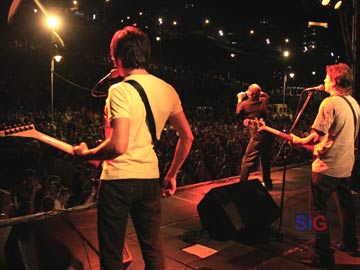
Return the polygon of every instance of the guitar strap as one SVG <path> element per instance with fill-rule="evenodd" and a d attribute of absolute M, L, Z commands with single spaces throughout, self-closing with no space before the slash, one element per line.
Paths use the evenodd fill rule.
<path fill-rule="evenodd" d="M 356 149 L 358 145 L 357 139 L 357 135 L 356 133 L 357 127 L 357 119 L 354 108 L 353 107 L 349 100 L 344 96 L 339 96 L 342 98 L 347 102 L 351 109 L 353 114 L 354 124 L 354 131 L 355 145 Z"/>
<path fill-rule="evenodd" d="M 152 111 L 147 97 L 145 92 L 143 88 L 137 81 L 133 80 L 128 80 L 124 82 L 131 84 L 138 92 L 145 106 L 146 112 L 146 116 L 148 124 L 148 127 L 152 137 L 152 141 L 154 145 L 157 143 L 156 132 L 156 128 L 154 119 Z"/>

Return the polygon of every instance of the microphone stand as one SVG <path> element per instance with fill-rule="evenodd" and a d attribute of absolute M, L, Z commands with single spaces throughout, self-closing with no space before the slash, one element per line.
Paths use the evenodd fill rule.
<path fill-rule="evenodd" d="M 282 187 L 280 203 L 280 216 L 278 230 L 278 236 L 281 236 L 281 232 L 283 217 L 284 200 L 285 190 L 286 177 L 287 161 L 288 156 L 287 154 L 289 151 L 290 146 L 286 146 L 289 148 L 284 151 L 283 162 L 282 186 Z M 303 105 L 289 131 L 289 133 L 292 133 L 300 118 L 300 117 L 304 111 L 310 100 L 313 93 L 310 91 Z M 274 162 L 277 160 L 281 152 L 283 152 L 283 148 L 288 144 L 286 140 L 284 140 L 275 158 Z"/>
<path fill-rule="evenodd" d="M 91 95 L 96 98 L 105 97 L 109 96 L 107 92 L 103 92 L 97 91 L 97 88 L 102 85 L 106 82 L 108 83 L 108 89 L 112 83 L 112 79 L 119 78 L 121 78 L 118 73 L 117 69 L 112 69 L 109 73 L 99 80 L 96 84 L 91 90 Z M 96 94 L 99 93 L 101 94 Z"/>

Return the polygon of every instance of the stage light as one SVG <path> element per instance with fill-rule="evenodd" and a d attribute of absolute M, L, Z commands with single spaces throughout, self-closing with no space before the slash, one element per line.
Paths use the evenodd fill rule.
<path fill-rule="evenodd" d="M 336 1 L 334 5 L 334 9 L 336 10 L 340 9 L 341 6 L 343 1 L 339 0 L 340 1 Z M 326 6 L 330 5 L 331 0 L 322 0 L 321 4 L 324 6 Z"/>
<path fill-rule="evenodd" d="M 341 7 L 342 3 L 342 1 L 337 1 L 335 5 L 334 4 L 334 9 L 337 10 Z"/>
<path fill-rule="evenodd" d="M 62 58 L 62 56 L 56 53 L 51 57 L 50 70 L 50 80 L 51 102 L 50 106 L 51 112 L 51 119 L 52 125 L 54 122 L 54 81 L 55 65 L 55 61 L 59 63 Z"/>
<path fill-rule="evenodd" d="M 56 62 L 60 62 L 62 58 L 62 56 L 60 55 L 55 55 L 54 58 Z"/>
<path fill-rule="evenodd" d="M 48 26 L 52 29 L 56 29 L 59 25 L 59 19 L 55 17 L 51 16 L 47 18 L 47 22 Z"/>

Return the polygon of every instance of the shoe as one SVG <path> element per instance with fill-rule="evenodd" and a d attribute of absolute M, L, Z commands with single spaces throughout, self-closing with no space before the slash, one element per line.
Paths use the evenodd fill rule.
<path fill-rule="evenodd" d="M 342 242 L 338 241 L 333 241 L 333 245 L 339 250 L 348 254 L 353 257 L 360 257 L 360 252 L 358 248 L 356 249 L 352 249 L 345 246 Z"/>
<path fill-rule="evenodd" d="M 321 261 L 319 256 L 313 255 L 312 256 L 299 259 L 299 262 L 305 265 L 316 268 L 320 268 L 323 270 L 333 270 L 335 265 L 334 261 L 330 262 L 325 262 L 327 263 L 321 262 Z"/>

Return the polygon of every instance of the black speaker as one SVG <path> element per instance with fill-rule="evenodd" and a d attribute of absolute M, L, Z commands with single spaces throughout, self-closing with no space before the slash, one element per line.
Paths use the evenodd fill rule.
<path fill-rule="evenodd" d="M 204 229 L 206 229 L 211 237 L 220 240 L 228 240 L 233 238 L 245 228 L 259 228 L 271 225 L 276 219 L 280 217 L 280 209 L 266 189 L 257 178 L 254 180 L 244 181 L 211 189 L 204 197 L 197 206 L 199 217 Z"/>

